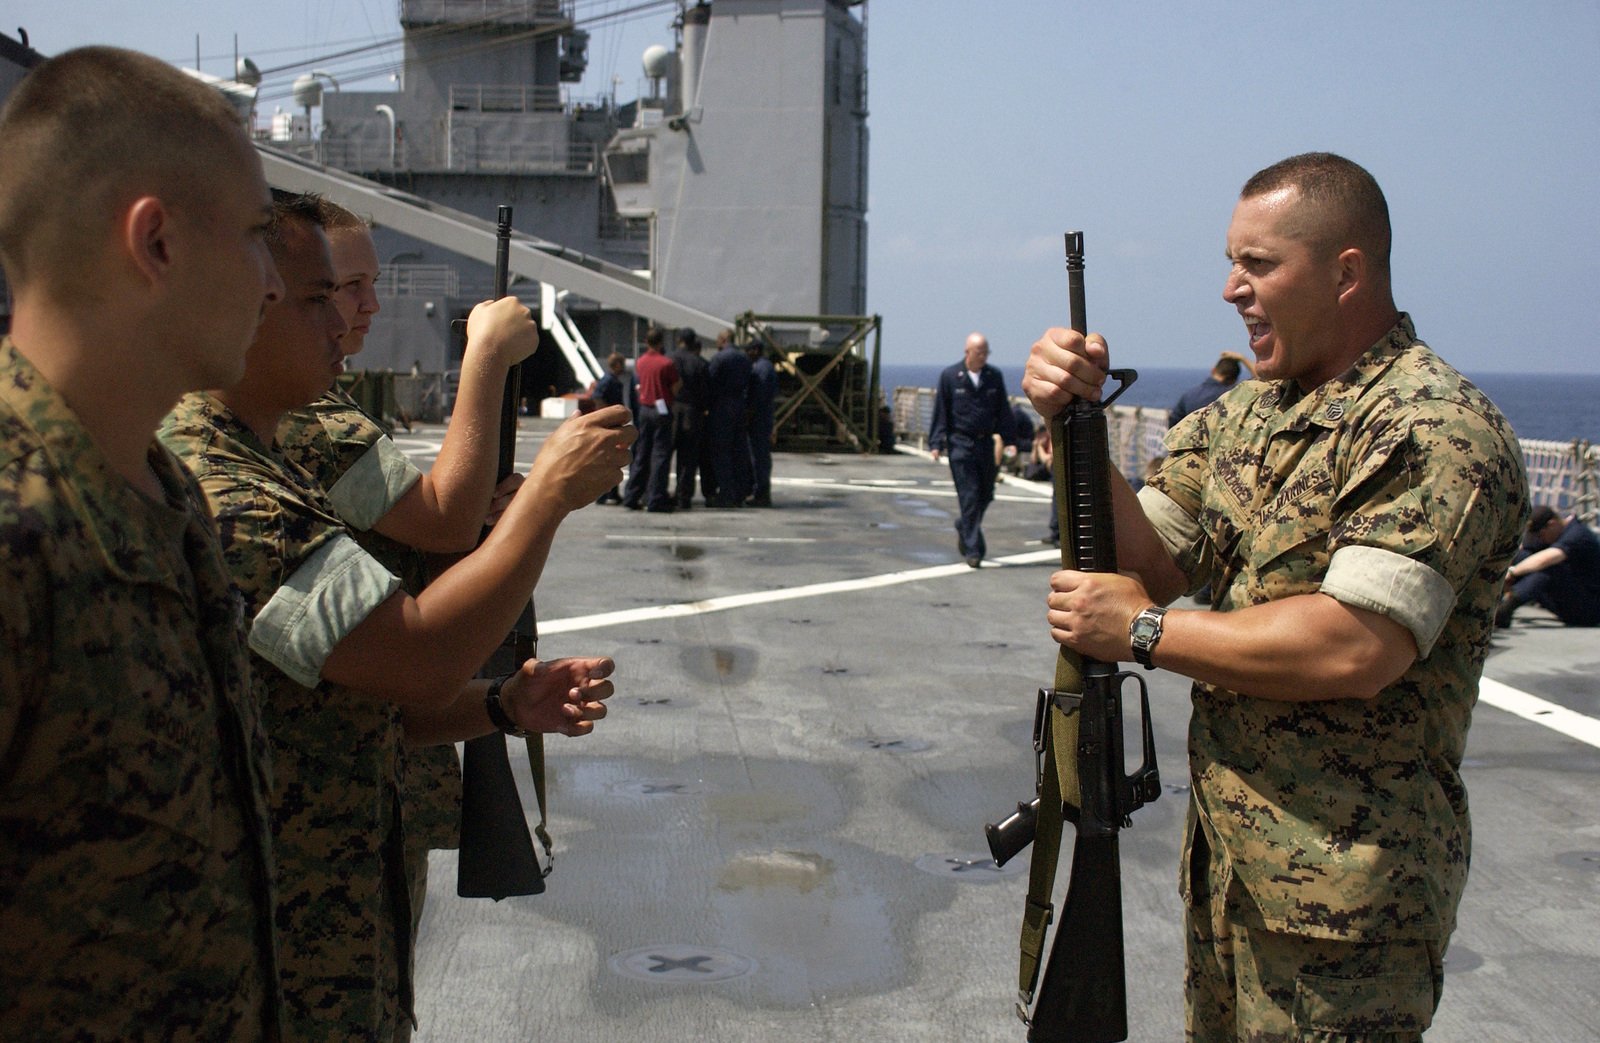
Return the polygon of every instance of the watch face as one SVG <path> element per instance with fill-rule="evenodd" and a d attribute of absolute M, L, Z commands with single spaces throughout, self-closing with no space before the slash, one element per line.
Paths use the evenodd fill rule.
<path fill-rule="evenodd" d="M 1131 635 L 1133 640 L 1141 642 L 1148 642 L 1155 633 L 1156 629 L 1155 621 L 1145 617 L 1140 617 L 1134 621 Z"/>

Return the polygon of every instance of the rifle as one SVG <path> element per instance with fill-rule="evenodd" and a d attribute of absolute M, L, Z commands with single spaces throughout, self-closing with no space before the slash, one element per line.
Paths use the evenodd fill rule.
<path fill-rule="evenodd" d="M 542 735 L 529 735 L 526 740 L 541 819 L 536 831 L 544 856 L 536 853 L 509 760 L 505 735 L 496 732 L 464 743 L 463 790 L 458 860 L 457 896 L 501 899 L 510 896 L 543 893 L 550 868 L 551 842 L 545 827 L 545 785 Z M 537 623 L 531 596 L 511 631 L 480 672 L 479 677 L 501 676 L 517 670 L 526 659 L 536 656 Z M 515 471 L 516 428 L 521 395 L 519 363 L 508 372 L 502 402 L 498 450 L 497 483 Z M 509 284 L 509 251 L 512 207 L 501 204 L 498 209 L 494 292 L 496 300 L 507 295 Z"/>
<path fill-rule="evenodd" d="M 999 866 L 1033 842 L 1029 892 L 1022 932 L 1018 1014 L 1029 1026 L 1028 1040 L 1115 1043 L 1127 1038 L 1118 830 L 1131 824 L 1130 813 L 1160 794 L 1147 689 L 1142 677 L 1060 646 L 1054 686 L 1038 691 L 1034 728 L 1038 797 L 1001 823 L 985 827 L 992 855 Z M 1098 404 L 1078 399 L 1052 420 L 1053 466 L 1063 568 L 1089 572 L 1117 571 L 1106 410 L 1138 377 L 1133 370 L 1110 370 L 1120 386 Z M 1073 822 L 1076 832 L 1066 904 L 1034 1004 L 1045 933 L 1055 913 L 1051 901 L 1063 820 Z M 1124 775 L 1122 683 L 1130 677 L 1139 684 L 1142 713 L 1143 763 L 1133 775 Z M 1073 330 L 1085 334 L 1082 233 L 1068 232 L 1065 245 Z"/>

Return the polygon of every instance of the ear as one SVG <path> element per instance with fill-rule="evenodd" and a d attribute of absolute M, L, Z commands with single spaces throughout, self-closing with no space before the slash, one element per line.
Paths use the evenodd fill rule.
<path fill-rule="evenodd" d="M 134 200 L 123 212 L 118 226 L 119 244 L 136 272 L 149 284 L 154 285 L 164 280 L 172 267 L 172 214 L 161 200 L 154 196 L 143 196 Z"/>
<path fill-rule="evenodd" d="M 1354 247 L 1348 247 L 1339 253 L 1336 260 L 1337 268 L 1336 292 L 1341 303 L 1348 302 L 1352 294 L 1364 287 L 1367 279 L 1367 259 L 1362 251 Z"/>

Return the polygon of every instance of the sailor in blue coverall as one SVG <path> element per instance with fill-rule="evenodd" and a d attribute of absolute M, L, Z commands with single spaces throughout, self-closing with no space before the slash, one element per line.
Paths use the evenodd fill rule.
<path fill-rule="evenodd" d="M 980 524 L 988 504 L 993 500 L 997 471 L 996 449 L 993 436 L 999 434 L 1006 444 L 1013 440 L 1014 420 L 1001 371 L 988 363 L 989 345 L 982 333 L 973 333 L 967 338 L 963 360 L 940 373 L 929 437 L 929 447 L 935 459 L 948 456 L 959 504 L 958 551 L 970 567 L 978 567 L 987 551 Z"/>

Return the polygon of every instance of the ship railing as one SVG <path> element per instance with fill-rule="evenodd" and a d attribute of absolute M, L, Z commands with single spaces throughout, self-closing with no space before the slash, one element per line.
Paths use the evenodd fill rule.
<path fill-rule="evenodd" d="M 392 148 L 388 143 L 357 139 L 332 139 L 324 137 L 316 145 L 317 159 L 324 164 L 337 169 L 358 173 L 403 170 L 407 169 L 409 161 L 405 141 L 396 141 Z"/>
<path fill-rule="evenodd" d="M 449 106 L 452 111 L 495 113 L 558 112 L 564 109 L 560 86 L 483 84 L 454 84 L 449 87 Z"/>
<path fill-rule="evenodd" d="M 389 266 L 381 270 L 373 288 L 379 296 L 398 297 L 425 297 L 460 296 L 460 281 L 458 271 L 451 265 L 402 264 Z"/>
<path fill-rule="evenodd" d="M 1548 504 L 1563 514 L 1574 514 L 1592 527 L 1600 527 L 1600 446 L 1581 440 L 1569 441 L 1521 440 L 1533 505 Z M 1142 475 L 1153 460 L 1165 454 L 1163 441 L 1167 428 L 1165 408 L 1113 405 L 1107 412 L 1110 449 L 1117 468 L 1132 481 Z M 898 387 L 893 392 L 892 409 L 896 438 L 901 441 L 926 449 L 935 393 L 932 388 Z M 1013 403 L 1021 405 L 1037 428 L 1038 417 L 1024 397 L 1013 397 Z"/>
<path fill-rule="evenodd" d="M 1525 440 L 1521 441 L 1533 505 L 1550 505 L 1564 515 L 1575 514 L 1593 528 L 1600 524 L 1600 447 L 1581 439 L 1568 442 L 1549 440 Z"/>
<path fill-rule="evenodd" d="M 403 27 L 443 23 L 454 24 L 485 22 L 507 25 L 540 25 L 562 20 L 572 21 L 574 10 L 572 0 L 402 0 L 400 7 L 400 20 Z"/>
<path fill-rule="evenodd" d="M 1152 459 L 1165 453 L 1162 442 L 1166 429 L 1167 410 L 1148 407 L 1114 405 L 1107 410 L 1108 435 L 1112 456 L 1119 470 L 1131 480 L 1143 474 Z M 935 393 L 933 389 L 914 387 L 895 387 L 891 407 L 897 440 L 925 449 L 931 424 Z M 1041 419 L 1024 397 L 1012 396 L 1013 405 L 1020 406 L 1037 430 Z"/>
<path fill-rule="evenodd" d="M 574 142 L 557 145 L 526 143 L 487 143 L 479 141 L 466 148 L 453 143 L 449 159 L 450 170 L 502 173 L 544 173 L 592 175 L 596 169 L 597 149 L 593 143 Z"/>
<path fill-rule="evenodd" d="M 437 165 L 439 169 L 504 173 L 592 175 L 598 163 L 598 150 L 593 142 L 575 142 L 556 144 L 511 143 L 493 144 L 480 142 L 464 145 L 459 141 L 453 143 L 445 162 Z M 276 145 L 289 149 L 306 158 L 314 158 L 330 167 L 355 173 L 408 170 L 422 173 L 436 167 L 419 156 L 414 164 L 404 142 L 397 142 L 392 152 L 388 144 L 368 140 L 324 138 L 313 145 L 309 143 L 297 148 L 290 145 Z"/>

